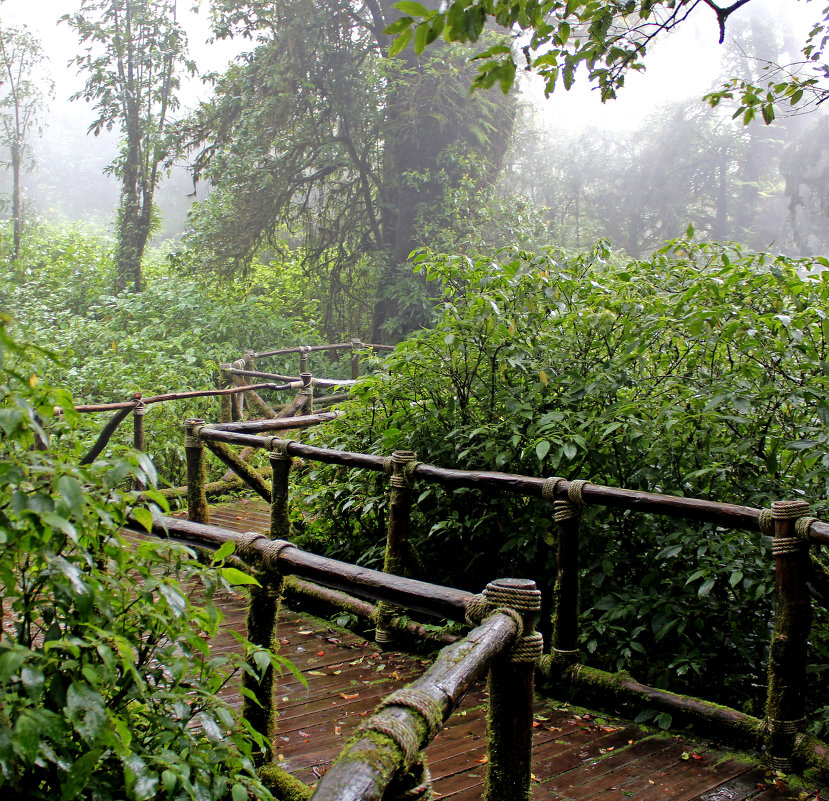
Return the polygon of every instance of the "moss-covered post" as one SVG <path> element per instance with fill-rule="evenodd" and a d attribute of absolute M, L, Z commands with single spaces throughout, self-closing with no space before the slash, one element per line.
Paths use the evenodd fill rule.
<path fill-rule="evenodd" d="M 233 400 L 233 396 L 228 393 L 220 396 L 220 423 L 232 422 L 233 418 L 233 412 L 232 408 Z M 231 376 L 229 372 L 231 365 L 230 363 L 223 363 L 219 365 L 219 370 L 218 389 L 227 389 L 231 388 L 232 384 Z"/>
<path fill-rule="evenodd" d="M 313 377 L 311 373 L 306 371 L 300 373 L 300 377 L 303 383 L 303 387 L 298 394 L 306 398 L 305 403 L 300 406 L 299 410 L 304 409 L 306 414 L 310 414 L 313 413 Z"/>
<path fill-rule="evenodd" d="M 351 344 L 351 380 L 357 380 L 360 376 L 360 352 L 363 346 L 362 342 L 358 339 L 352 339 Z"/>
<path fill-rule="evenodd" d="M 416 463 L 416 455 L 413 451 L 400 450 L 394 452 L 391 458 L 390 498 L 386 548 L 383 568 L 384 572 L 403 576 L 405 567 L 405 556 L 409 541 L 413 483 L 411 470 Z M 378 606 L 375 640 L 379 645 L 389 645 L 394 639 L 387 622 L 393 615 L 392 608 L 381 602 Z"/>
<path fill-rule="evenodd" d="M 557 542 L 557 575 L 553 593 L 552 654 L 556 663 L 562 666 L 569 665 L 578 659 L 579 573 L 579 529 L 580 507 L 567 500 L 555 500 L 555 519 L 558 531 Z"/>
<path fill-rule="evenodd" d="M 185 430 L 185 447 L 187 482 L 188 520 L 200 523 L 209 523 L 209 515 L 205 487 L 205 467 L 204 446 L 199 436 L 199 430 L 205 421 L 201 419 L 189 419 L 184 422 Z"/>
<path fill-rule="evenodd" d="M 133 397 L 138 402 L 133 411 L 133 446 L 136 451 L 144 452 L 145 448 L 144 425 L 144 417 L 146 409 L 145 405 L 141 400 L 142 396 L 141 393 L 136 393 Z M 140 491 L 145 489 L 146 485 L 143 479 L 136 478 L 135 483 L 135 489 Z"/>
<path fill-rule="evenodd" d="M 300 346 L 300 375 L 309 372 L 308 362 L 309 362 L 310 346 Z"/>
<path fill-rule="evenodd" d="M 488 676 L 489 706 L 487 725 L 489 751 L 484 799 L 488 801 L 529 801 L 531 793 L 531 756 L 535 666 L 543 651 L 543 640 L 534 627 L 541 609 L 541 597 L 534 581 L 519 579 L 500 579 L 489 584 L 484 593 L 491 608 L 508 607 L 522 616 L 522 632 L 510 650 L 493 662 Z"/>
<path fill-rule="evenodd" d="M 244 418 L 244 393 L 239 392 L 231 395 L 232 403 L 232 421 L 242 421 Z M 231 364 L 231 368 L 239 370 L 246 369 L 246 359 L 242 358 L 235 361 Z M 232 376 L 232 385 L 236 386 L 244 384 L 236 375 Z"/>
<path fill-rule="evenodd" d="M 773 552 L 775 561 L 775 602 L 774 623 L 770 651 L 767 704 L 766 709 L 767 749 L 772 767 L 788 772 L 797 734 L 804 724 L 804 692 L 806 685 L 806 668 L 807 648 L 812 616 L 811 603 L 806 581 L 810 570 L 808 544 L 799 534 L 798 518 L 805 518 L 809 510 L 808 502 L 798 501 L 774 501 L 771 513 L 774 526 Z"/>
<path fill-rule="evenodd" d="M 270 532 L 271 539 L 290 539 L 289 499 L 289 480 L 292 460 L 287 451 L 287 443 L 284 442 L 270 453 L 269 458 L 272 471 Z"/>
<path fill-rule="evenodd" d="M 282 577 L 262 572 L 257 575 L 261 586 L 251 585 L 247 617 L 247 638 L 254 645 L 274 652 L 278 649 L 277 634 L 277 619 L 282 591 Z M 272 749 L 277 727 L 277 712 L 274 693 L 275 689 L 275 674 L 271 664 L 263 671 L 256 663 L 255 654 L 250 660 L 253 673 L 245 672 L 243 676 L 243 688 L 251 694 L 244 693 L 242 713 L 256 731 L 266 737 Z"/>

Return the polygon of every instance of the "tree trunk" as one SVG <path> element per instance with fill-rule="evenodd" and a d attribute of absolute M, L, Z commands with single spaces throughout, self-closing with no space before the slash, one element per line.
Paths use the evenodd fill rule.
<path fill-rule="evenodd" d="M 115 284 L 116 293 L 129 288 L 136 293 L 142 290 L 142 258 L 150 232 L 152 200 L 145 197 L 142 199 L 139 187 L 139 147 L 136 134 L 129 132 L 127 144 L 127 157 L 123 168 L 122 187 L 117 222 L 115 264 L 116 269 Z"/>
<path fill-rule="evenodd" d="M 13 241 L 12 260 L 16 260 L 19 254 L 21 241 L 22 217 L 21 186 L 21 149 L 18 141 L 11 146 L 11 161 L 13 180 L 12 212 L 13 224 Z"/>

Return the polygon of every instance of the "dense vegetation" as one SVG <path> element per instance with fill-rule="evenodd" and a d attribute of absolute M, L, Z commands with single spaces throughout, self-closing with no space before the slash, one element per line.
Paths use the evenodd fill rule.
<path fill-rule="evenodd" d="M 545 5 L 463 0 L 433 11 L 417 2 L 214 0 L 214 35 L 253 39 L 256 48 L 211 81 L 215 94 L 187 119 L 171 120 L 180 102 L 178 76 L 192 69 L 174 0 L 85 0 L 70 25 L 90 48 L 79 60 L 88 81 L 81 95 L 98 105 L 93 130 L 120 129 L 123 149 L 109 168 L 123 188 L 113 238 L 82 228 L 23 223 L 19 158 L 12 183 L 11 249 L 2 262 L 0 342 L 0 786 L 38 798 L 269 798 L 253 768 L 265 744 L 215 694 L 231 672 L 282 664 L 241 642 L 240 659 L 209 658 L 203 641 L 219 626 L 214 591 L 246 578 L 217 561 L 205 568 L 187 549 L 145 543 L 126 549 L 116 532 L 128 516 L 146 526 L 163 497 L 152 488 L 184 483 L 183 419 L 218 416 L 215 398 L 153 406 L 146 416 L 147 454 L 133 453 L 121 431 L 98 462 L 77 465 L 101 427 L 101 417 L 76 415 L 72 405 L 213 386 L 219 365 L 246 351 L 360 337 L 398 343 L 387 359 L 370 358 L 342 419 L 304 435 L 318 444 L 384 454 L 405 447 L 432 464 L 588 479 L 599 483 L 766 507 L 775 499 L 805 497 L 824 515 L 829 498 L 829 260 L 757 252 L 777 236 L 785 251 L 807 254 L 826 247 L 825 120 L 725 133 L 729 115 L 773 121 L 781 107 L 825 99 L 822 40 L 827 24 L 819 21 L 802 51 L 819 75 L 793 73 L 761 90 L 756 61 L 762 51 L 786 63 L 801 48 L 767 24 L 743 29 L 727 86 L 709 96 L 715 112 L 668 109 L 622 141 L 569 139 L 523 126 L 515 96 L 467 92 L 469 84 L 512 86 L 516 51 L 483 30 L 486 18 L 527 29 L 547 50 L 523 53 L 551 90 L 586 63 L 605 100 L 613 96 L 651 44 L 703 2 L 556 0 Z M 770 542 L 761 535 L 619 512 L 586 510 L 582 551 L 582 643 L 588 663 L 761 713 L 774 578 Z M 475 591 L 496 575 L 531 576 L 551 598 L 556 533 L 548 503 L 418 486 L 410 572 Z M 385 477 L 310 463 L 294 471 L 294 534 L 305 547 L 374 567 L 382 564 L 388 499 Z M 180 242 L 144 252 L 158 221 L 152 198 L 165 170 L 184 151 L 195 159 L 194 176 L 212 181 L 212 193 L 194 208 Z M 826 613 L 820 611 L 813 631 L 809 695 L 823 708 L 812 728 L 829 732 L 829 691 L 818 679 L 829 654 Z M 7 96 L 0 110 L 13 167 L 33 126 L 12 127 Z M 133 12 L 145 46 L 125 38 L 122 12 Z M 316 374 L 347 375 L 347 364 L 319 358 Z M 296 363 L 276 359 L 267 366 L 292 374 Z M 477 75 L 467 60 L 483 36 Z M 204 587 L 198 604 L 181 582 Z M 23 39 L 28 58 L 40 53 L 33 40 Z M 741 1 L 718 14 L 722 27 Z M 143 498 L 133 488 L 137 479 L 151 488 Z"/>
<path fill-rule="evenodd" d="M 248 578 L 218 562 L 205 569 L 189 549 L 153 540 L 129 547 L 117 532 L 129 514 L 148 526 L 153 514 L 134 492 L 124 492 L 124 482 L 137 477 L 153 485 L 156 471 L 148 457 L 119 449 L 110 460 L 83 467 L 45 447 L 48 434 L 56 439 L 77 421 L 70 395 L 38 380 L 46 357 L 36 349 L 22 347 L 8 336 L 6 315 L 0 321 L 0 593 L 3 615 L 0 660 L 0 786 L 20 798 L 175 799 L 271 798 L 254 772 L 254 753 L 268 746 L 217 694 L 234 671 L 263 669 L 272 663 L 281 670 L 282 662 L 266 652 L 246 663 L 253 647 L 241 639 L 238 655 L 210 656 L 204 639 L 217 632 L 222 618 L 212 599 L 215 592 Z M 164 500 L 150 489 L 150 498 L 163 506 Z"/>

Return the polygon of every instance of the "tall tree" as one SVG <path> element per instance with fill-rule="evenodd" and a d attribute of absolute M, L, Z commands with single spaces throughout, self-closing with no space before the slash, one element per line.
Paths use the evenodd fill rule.
<path fill-rule="evenodd" d="M 27 164 L 30 151 L 30 137 L 38 129 L 39 123 L 38 119 L 46 96 L 52 92 L 51 81 L 36 82 L 36 67 L 45 59 L 40 42 L 24 27 L 0 27 L 0 87 L 0 143 L 9 149 L 9 166 L 12 173 L 12 201 L 13 243 L 12 258 L 16 259 L 19 252 L 23 219 L 22 196 L 22 174 Z"/>
<path fill-rule="evenodd" d="M 170 134 L 171 116 L 179 106 L 178 93 L 181 71 L 195 69 L 186 56 L 186 38 L 177 18 L 177 0 L 81 0 L 80 11 L 62 18 L 76 31 L 86 50 L 73 61 L 87 76 L 85 87 L 72 98 L 94 103 L 97 116 L 89 130 L 96 135 L 116 127 L 122 135 L 120 154 L 108 169 L 121 180 L 121 193 L 116 226 L 116 291 L 129 287 L 140 292 L 142 258 L 153 224 L 153 197 L 159 181 L 175 154 L 175 139 Z"/>
<path fill-rule="evenodd" d="M 196 174 L 210 179 L 215 192 L 195 212 L 190 242 L 200 244 L 213 266 L 246 264 L 257 251 L 286 242 L 301 249 L 307 267 L 327 276 L 329 301 L 324 322 L 329 331 L 382 338 L 394 336 L 421 323 L 420 306 L 412 301 L 412 273 L 405 260 L 418 244 L 419 224 L 444 212 L 440 199 L 472 171 L 480 183 L 490 182 L 496 173 L 511 130 L 512 100 L 491 96 L 470 97 L 468 87 L 472 72 L 463 58 L 445 49 L 426 59 L 409 52 L 401 60 L 384 57 L 392 38 L 383 32 L 400 15 L 389 0 L 287 0 L 281 3 L 228 1 L 218 6 L 219 34 L 256 36 L 258 47 L 217 81 L 215 100 L 198 111 L 188 130 L 190 144 L 197 149 Z M 340 310 L 354 307 L 356 295 L 368 302 L 345 320 Z"/>

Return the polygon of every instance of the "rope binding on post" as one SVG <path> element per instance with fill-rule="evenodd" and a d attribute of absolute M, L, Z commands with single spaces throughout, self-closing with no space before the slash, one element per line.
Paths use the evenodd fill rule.
<path fill-rule="evenodd" d="M 774 501 L 771 510 L 772 527 L 777 520 L 794 520 L 796 536 L 782 537 L 775 536 L 772 543 L 773 557 L 799 553 L 808 540 L 808 528 L 814 519 L 808 517 L 809 503 L 803 500 L 795 500 L 791 501 Z M 806 522 L 798 527 L 801 519 Z"/>
<path fill-rule="evenodd" d="M 424 720 L 427 726 L 427 736 L 430 741 L 435 737 L 442 726 L 443 718 L 439 702 L 424 691 L 405 687 L 390 694 L 377 706 L 377 712 L 392 706 L 401 706 L 417 712 Z"/>
<path fill-rule="evenodd" d="M 553 476 L 547 478 L 542 486 L 542 499 L 549 501 L 554 501 L 556 489 L 559 483 L 567 480 L 562 477 L 557 476 Z"/>
<path fill-rule="evenodd" d="M 376 714 L 368 721 L 359 727 L 358 732 L 374 732 L 386 735 L 397 745 L 401 752 L 404 772 L 408 773 L 418 756 L 420 744 L 416 732 L 410 727 L 388 712 L 384 711 Z"/>

